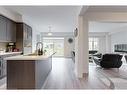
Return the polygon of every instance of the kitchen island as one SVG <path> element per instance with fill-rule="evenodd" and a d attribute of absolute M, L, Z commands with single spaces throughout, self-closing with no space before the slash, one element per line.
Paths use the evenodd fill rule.
<path fill-rule="evenodd" d="M 4 60 L 7 60 L 7 89 L 38 89 L 42 88 L 42 86 L 46 79 L 48 75 L 52 68 L 52 55 L 46 55 L 48 56 L 41 55 L 43 56 L 25 55 L 20 55 L 22 56 L 9 57 Z"/>

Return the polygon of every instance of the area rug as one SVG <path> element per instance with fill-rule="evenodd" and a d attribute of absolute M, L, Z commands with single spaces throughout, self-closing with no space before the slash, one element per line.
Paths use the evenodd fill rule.
<path fill-rule="evenodd" d="M 120 71 L 107 70 L 99 68 L 97 69 L 98 75 L 98 77 L 100 81 L 110 89 L 127 89 L 127 76 L 125 75 L 121 75 Z"/>

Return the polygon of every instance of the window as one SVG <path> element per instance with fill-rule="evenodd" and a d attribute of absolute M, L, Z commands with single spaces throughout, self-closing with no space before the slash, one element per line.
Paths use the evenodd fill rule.
<path fill-rule="evenodd" d="M 47 54 L 51 54 L 55 52 L 57 53 L 53 56 L 64 56 L 64 38 L 62 38 L 56 37 L 58 38 L 52 37 L 53 38 L 49 37 L 44 37 L 43 40 L 43 45 L 44 43 L 43 49 L 47 51 L 46 52 Z"/>
<path fill-rule="evenodd" d="M 90 37 L 89 40 L 89 50 L 99 50 L 99 39 L 95 37 Z"/>

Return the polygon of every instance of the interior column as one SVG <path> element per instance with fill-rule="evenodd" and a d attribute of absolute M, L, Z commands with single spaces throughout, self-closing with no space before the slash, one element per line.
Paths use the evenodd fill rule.
<path fill-rule="evenodd" d="M 79 16 L 78 21 L 78 35 L 75 39 L 75 65 L 76 69 L 75 67 L 77 77 L 82 78 L 84 74 L 88 74 L 88 67 L 89 69 L 88 65 L 89 61 L 88 63 L 88 22 L 86 18 L 82 16 Z"/>

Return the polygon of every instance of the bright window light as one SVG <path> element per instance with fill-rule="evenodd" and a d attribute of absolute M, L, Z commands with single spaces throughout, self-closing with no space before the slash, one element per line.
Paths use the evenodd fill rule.
<path fill-rule="evenodd" d="M 48 36 L 52 36 L 52 33 L 48 33 Z"/>

